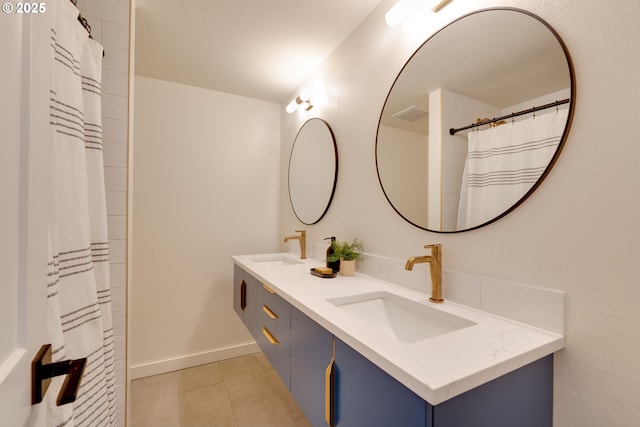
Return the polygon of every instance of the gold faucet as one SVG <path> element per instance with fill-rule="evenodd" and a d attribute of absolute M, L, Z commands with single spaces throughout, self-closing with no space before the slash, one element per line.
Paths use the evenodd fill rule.
<path fill-rule="evenodd" d="M 295 232 L 300 233 L 302 234 L 298 235 L 294 235 L 286 236 L 285 235 L 284 240 L 285 244 L 288 240 L 290 240 L 294 239 L 299 240 L 300 248 L 300 259 L 306 259 L 306 230 L 295 230 Z"/>
<path fill-rule="evenodd" d="M 419 256 L 412 257 L 407 260 L 405 267 L 406 270 L 412 270 L 415 263 L 430 263 L 430 271 L 432 288 L 430 301 L 436 303 L 441 303 L 444 301 L 442 295 L 442 252 L 440 244 L 424 245 L 424 249 L 431 249 L 431 255 Z"/>

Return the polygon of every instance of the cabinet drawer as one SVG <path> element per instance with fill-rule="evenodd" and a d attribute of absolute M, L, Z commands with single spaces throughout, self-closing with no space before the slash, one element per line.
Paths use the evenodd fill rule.
<path fill-rule="evenodd" d="M 290 388 L 290 354 L 281 346 L 278 334 L 272 331 L 266 326 L 260 326 L 256 337 L 256 341 L 269 361 L 289 390 Z"/>
<path fill-rule="evenodd" d="M 272 290 L 266 285 L 260 284 L 258 291 L 258 298 L 259 304 L 266 306 L 274 313 L 282 324 L 288 328 L 290 328 L 290 304 Z"/>
<path fill-rule="evenodd" d="M 290 333 L 291 323 L 290 319 L 291 313 L 291 305 L 267 287 L 260 285 L 258 289 L 258 310 L 257 314 L 258 324 L 257 332 L 262 333 L 263 327 L 266 327 L 272 336 L 276 338 L 280 347 L 288 354 L 290 354 Z"/>
<path fill-rule="evenodd" d="M 291 308 L 288 302 L 283 299 L 267 286 L 263 285 L 258 282 L 257 297 L 257 317 L 256 340 L 265 355 L 268 359 L 287 387 L 290 388 L 290 353 L 291 337 L 290 324 Z"/>

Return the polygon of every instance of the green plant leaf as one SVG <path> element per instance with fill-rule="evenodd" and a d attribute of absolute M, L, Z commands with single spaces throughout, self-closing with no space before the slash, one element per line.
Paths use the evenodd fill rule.
<path fill-rule="evenodd" d="M 355 239 L 351 243 L 344 241 L 345 242 L 333 241 L 331 244 L 334 252 L 326 258 L 328 261 L 332 262 L 340 260 L 353 260 L 357 259 L 362 255 L 363 251 L 363 245 Z"/>

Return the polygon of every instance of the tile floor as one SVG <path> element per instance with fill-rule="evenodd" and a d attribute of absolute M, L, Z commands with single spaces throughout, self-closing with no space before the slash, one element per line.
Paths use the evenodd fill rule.
<path fill-rule="evenodd" d="M 263 354 L 258 353 L 150 377 L 132 381 L 131 398 L 131 427 L 311 427 L 286 387 Z"/>

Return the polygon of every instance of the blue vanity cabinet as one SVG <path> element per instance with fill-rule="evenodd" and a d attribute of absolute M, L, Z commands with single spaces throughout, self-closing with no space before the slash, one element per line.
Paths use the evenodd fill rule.
<path fill-rule="evenodd" d="M 291 373 L 290 364 L 291 338 L 291 305 L 282 298 L 274 291 L 266 285 L 262 284 L 258 282 L 257 291 L 257 301 L 256 328 L 254 337 L 265 355 L 288 389 L 290 388 L 290 377 Z"/>
<path fill-rule="evenodd" d="M 290 375 L 290 304 L 239 266 L 234 264 L 234 292 L 233 307 L 270 362 L 285 384 L 289 389 Z"/>
<path fill-rule="evenodd" d="M 312 426 L 327 426 L 325 419 L 325 412 L 327 403 L 326 396 L 325 372 L 332 359 L 332 347 L 333 335 L 321 326 L 297 309 L 292 307 L 291 320 L 291 393 Z"/>
<path fill-rule="evenodd" d="M 335 418 L 337 427 L 384 427 L 388 426 L 455 427 L 471 426 L 476 427 L 552 427 L 553 387 L 553 355 L 547 356 L 460 395 L 435 406 L 430 405 L 346 344 L 335 337 L 335 362 L 336 368 L 335 391 Z"/>
<path fill-rule="evenodd" d="M 420 427 L 431 426 L 427 422 L 428 404 L 421 398 L 342 341 L 335 337 L 335 393 L 334 397 L 335 411 L 335 427 L 387 427 L 391 426 L 414 427 Z"/>
<path fill-rule="evenodd" d="M 478 387 L 430 408 L 432 418 L 434 427 L 458 427 L 463 426 L 486 427 L 507 426 L 530 427 L 552 427 L 553 399 L 553 355 L 548 355 L 516 370 L 495 379 Z"/>
<path fill-rule="evenodd" d="M 252 276 L 243 270 L 240 266 L 234 265 L 234 277 L 233 308 L 246 326 L 254 338 L 256 334 L 257 294 L 258 281 Z"/>
<path fill-rule="evenodd" d="M 387 427 L 391 426 L 412 427 L 551 427 L 553 402 L 553 355 L 547 356 L 435 406 L 428 403 L 355 350 L 298 310 L 291 307 L 291 393 L 313 427 L 326 427 L 325 414 L 328 405 L 332 405 L 333 427 Z M 333 368 L 333 383 L 331 393 L 327 392 L 327 368 L 330 364 Z"/>

